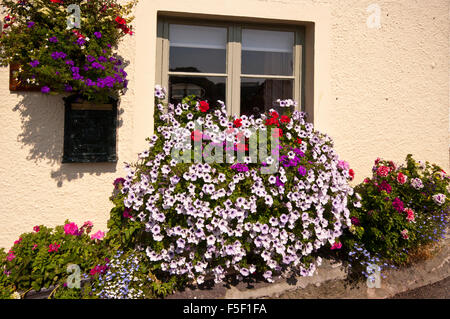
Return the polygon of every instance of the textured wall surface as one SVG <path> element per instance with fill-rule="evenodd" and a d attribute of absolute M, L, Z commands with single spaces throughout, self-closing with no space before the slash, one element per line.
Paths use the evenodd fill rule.
<path fill-rule="evenodd" d="M 262 18 L 312 21 L 316 23 L 315 63 L 314 121 L 317 127 L 334 138 L 336 147 L 342 158 L 348 160 L 356 172 L 358 182 L 369 174 L 374 159 L 379 156 L 401 162 L 409 152 L 419 159 L 429 160 L 449 169 L 449 0 L 399 0 L 395 1 L 333 0 L 231 0 L 225 1 L 187 0 L 155 1 L 141 0 L 136 13 L 137 35 L 127 38 L 120 48 L 121 55 L 130 62 L 127 71 L 130 77 L 129 90 L 120 102 L 120 126 L 118 132 L 119 164 L 61 164 L 64 120 L 63 104 L 61 97 L 50 97 L 35 93 L 13 93 L 8 90 L 8 70 L 0 67 L 0 219 L 0 247 L 10 247 L 17 236 L 38 224 L 53 226 L 61 224 L 67 219 L 80 223 L 91 219 L 99 229 L 105 229 L 111 206 L 108 199 L 112 190 L 112 181 L 123 174 L 122 163 L 135 160 L 138 151 L 143 150 L 145 139 L 153 130 L 152 112 L 153 108 L 152 98 L 155 74 L 155 58 L 156 18 L 158 10 Z M 370 14 L 365 10 L 373 2 L 381 7 L 381 29 L 369 29 L 365 21 Z"/>

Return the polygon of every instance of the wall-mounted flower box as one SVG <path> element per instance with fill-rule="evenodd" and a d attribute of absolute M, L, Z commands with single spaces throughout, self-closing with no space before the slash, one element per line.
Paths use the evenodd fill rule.
<path fill-rule="evenodd" d="M 63 163 L 68 163 L 117 162 L 116 148 L 117 106 L 117 100 L 111 98 L 108 104 L 100 104 L 85 102 L 78 94 L 65 98 L 65 122 Z"/>
<path fill-rule="evenodd" d="M 9 80 L 9 90 L 15 92 L 37 92 L 41 90 L 42 89 L 38 86 L 31 83 L 25 82 L 18 79 L 18 77 L 20 70 L 20 65 L 16 63 L 11 63 L 10 65 Z"/>

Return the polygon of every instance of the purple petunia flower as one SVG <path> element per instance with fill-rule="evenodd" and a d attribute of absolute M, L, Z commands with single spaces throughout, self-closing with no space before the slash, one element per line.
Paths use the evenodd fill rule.
<path fill-rule="evenodd" d="M 101 32 L 95 32 L 94 34 L 99 40 L 102 36 Z"/>
<path fill-rule="evenodd" d="M 72 66 L 73 68 L 74 64 L 74 61 L 70 60 L 67 60 L 65 61 L 66 65 Z"/>
<path fill-rule="evenodd" d="M 303 166 L 299 166 L 298 171 L 301 176 L 305 176 L 307 173 L 307 171 L 305 167 Z"/>
<path fill-rule="evenodd" d="M 92 63 L 92 67 L 96 69 L 100 69 L 104 70 L 105 68 L 103 65 L 97 62 L 93 62 L 95 63 Z"/>
<path fill-rule="evenodd" d="M 68 85 L 65 85 L 65 91 L 67 92 L 71 92 L 73 90 L 72 86 Z"/>
<path fill-rule="evenodd" d="M 83 38 L 81 37 L 77 39 L 76 44 L 80 45 L 78 46 L 83 46 L 86 42 L 87 41 Z"/>
<path fill-rule="evenodd" d="M 275 185 L 278 187 L 282 187 L 284 186 L 284 182 L 283 184 L 278 176 L 277 175 Z"/>
<path fill-rule="evenodd" d="M 93 62 L 96 60 L 95 57 L 94 57 L 91 55 L 87 55 L 87 57 L 86 57 L 88 61 L 92 63 Z"/>
<path fill-rule="evenodd" d="M 85 82 L 87 86 L 95 86 L 96 84 L 95 82 L 90 79 L 86 79 Z"/>
<path fill-rule="evenodd" d="M 59 41 L 57 37 L 52 37 L 48 39 L 49 42 L 54 43 L 58 43 Z"/>
<path fill-rule="evenodd" d="M 35 22 L 31 21 L 27 23 L 27 27 L 29 28 L 33 28 L 35 24 Z"/>
<path fill-rule="evenodd" d="M 31 67 L 35 68 L 36 67 L 39 65 L 39 61 L 37 60 L 32 60 L 34 61 L 30 62 Z"/>
<path fill-rule="evenodd" d="M 98 59 L 99 62 L 107 62 L 108 61 L 106 57 L 102 56 L 101 55 Z"/>
<path fill-rule="evenodd" d="M 82 80 L 85 78 L 78 73 L 74 73 L 72 78 L 74 79 L 72 80 Z"/>
<path fill-rule="evenodd" d="M 53 52 L 51 55 L 51 57 L 55 60 L 60 59 L 64 59 L 68 56 L 63 52 Z"/>
<path fill-rule="evenodd" d="M 49 93 L 50 92 L 50 88 L 47 86 L 45 86 L 41 88 L 41 92 L 44 93 Z"/>

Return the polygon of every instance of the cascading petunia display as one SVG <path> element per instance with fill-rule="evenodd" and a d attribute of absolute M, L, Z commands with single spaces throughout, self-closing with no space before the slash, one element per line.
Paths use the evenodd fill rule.
<path fill-rule="evenodd" d="M 88 100 L 107 101 L 109 97 L 118 97 L 128 85 L 127 74 L 124 69 L 125 64 L 120 57 L 114 53 L 114 49 L 124 36 L 133 34 L 131 23 L 134 19 L 131 13 L 138 0 L 133 0 L 124 5 L 116 0 L 73 0 L 69 1 L 57 0 L 25 0 L 21 1 L 1 0 L 0 4 L 5 10 L 4 26 L 0 38 L 0 64 L 6 66 L 10 64 L 19 66 L 15 81 L 40 87 L 42 93 L 48 94 L 65 93 L 78 93 Z"/>
<path fill-rule="evenodd" d="M 348 182 L 351 178 L 347 162 L 339 160 L 330 137 L 317 131 L 305 119 L 305 113 L 297 111 L 289 112 L 294 101 L 280 101 L 284 115 L 273 110 L 259 118 L 243 116 L 228 117 L 226 107 L 220 100 L 215 108 L 206 101 L 198 101 L 193 97 L 186 98 L 178 105 L 169 104 L 167 109 L 162 102 L 166 93 L 159 85 L 155 90 L 157 110 L 155 117 L 157 133 L 149 139 L 149 150 L 141 153 L 139 162 L 134 165 L 126 165 L 127 176 L 116 184 L 116 202 L 122 223 L 141 224 L 140 234 L 136 235 L 138 247 L 146 252 L 151 269 L 201 283 L 210 276 L 220 283 L 228 273 L 236 273 L 239 278 L 262 274 L 267 281 L 272 281 L 274 276 L 292 274 L 311 276 L 322 259 L 315 253 L 322 247 L 340 247 L 339 239 L 344 228 L 351 225 L 347 201 L 354 191 Z M 226 162 L 212 161 L 205 155 L 210 147 L 217 150 L 224 146 Z M 259 150 L 266 148 L 268 155 L 256 161 L 251 159 L 253 135 L 257 136 Z M 261 136 L 273 136 L 275 143 L 263 144 Z M 243 153 L 242 161 L 237 161 L 235 150 L 238 158 Z M 193 160 L 203 158 L 202 162 Z M 113 229 L 111 235 L 117 234 Z"/>

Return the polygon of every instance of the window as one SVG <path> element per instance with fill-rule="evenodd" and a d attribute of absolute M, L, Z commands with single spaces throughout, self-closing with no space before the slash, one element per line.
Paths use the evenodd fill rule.
<path fill-rule="evenodd" d="M 116 149 L 117 106 L 117 100 L 111 98 L 109 104 L 97 104 L 83 103 L 83 101 L 79 96 L 73 95 L 65 99 L 65 123 L 63 163 L 77 163 L 108 162 L 113 163 L 117 162 Z"/>
<path fill-rule="evenodd" d="M 302 67 L 303 63 L 304 37 L 304 27 L 280 26 L 269 26 L 257 24 L 239 24 L 235 23 L 174 20 L 162 18 L 158 21 L 157 70 L 157 82 L 169 88 L 169 103 L 178 103 L 185 95 L 195 95 L 213 104 L 218 100 L 225 101 L 230 114 L 258 115 L 273 107 L 277 108 L 276 99 L 294 99 L 298 101 L 300 110 L 303 104 Z"/>

